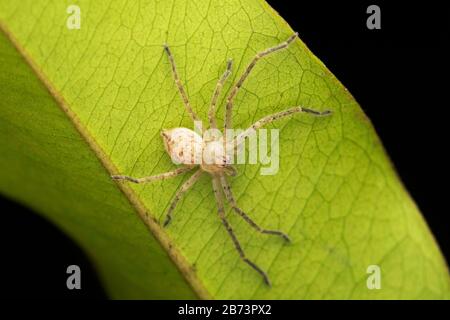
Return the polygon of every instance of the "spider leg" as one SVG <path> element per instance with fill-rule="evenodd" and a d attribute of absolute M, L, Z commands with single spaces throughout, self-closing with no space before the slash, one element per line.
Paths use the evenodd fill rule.
<path fill-rule="evenodd" d="M 221 193 L 220 181 L 217 177 L 213 177 L 213 188 L 216 201 L 218 208 L 218 213 L 221 220 L 225 228 L 232 240 L 236 249 L 238 252 L 241 259 L 260 274 L 263 278 L 265 283 L 269 286 L 271 285 L 268 275 L 260 268 L 254 263 L 247 258 L 231 226 L 227 220 L 225 216 L 224 205 L 223 200 L 223 196 Z"/>
<path fill-rule="evenodd" d="M 286 48 L 287 48 L 292 41 L 298 36 L 298 33 L 295 33 L 289 37 L 286 41 L 278 45 L 257 53 L 244 72 L 238 81 L 234 86 L 231 91 L 227 99 L 226 112 L 225 129 L 231 129 L 232 125 L 232 111 L 234 99 L 243 83 L 246 79 L 258 61 L 262 58 L 270 54 Z"/>
<path fill-rule="evenodd" d="M 288 235 L 280 231 L 276 230 L 269 230 L 262 228 L 257 224 L 243 211 L 239 208 L 231 190 L 231 188 L 225 176 L 221 176 L 220 181 L 222 185 L 222 188 L 227 199 L 231 205 L 233 210 L 245 220 L 248 224 L 261 233 L 266 234 L 278 235 L 288 242 L 291 241 Z"/>
<path fill-rule="evenodd" d="M 178 88 L 180 94 L 182 98 L 184 104 L 191 118 L 194 122 L 194 123 L 202 121 L 200 119 L 193 110 L 191 106 L 186 93 L 184 89 L 178 74 L 174 58 L 168 45 L 164 43 L 164 49 L 168 56 L 175 82 Z"/>
<path fill-rule="evenodd" d="M 226 70 L 218 81 L 214 92 L 213 95 L 208 115 L 210 126 L 211 128 L 216 129 L 217 129 L 217 125 L 215 116 L 217 100 L 220 93 L 226 80 L 229 76 L 231 73 L 232 65 L 232 61 L 231 59 L 227 61 L 227 66 Z"/>
<path fill-rule="evenodd" d="M 183 194 L 191 188 L 198 180 L 203 172 L 201 169 L 198 169 L 181 187 L 176 193 L 170 204 L 168 211 L 167 211 L 165 220 L 163 226 L 165 227 L 168 225 L 172 218 L 172 214 L 178 202 L 181 198 Z"/>
<path fill-rule="evenodd" d="M 297 107 L 293 107 L 283 111 L 266 116 L 256 122 L 247 129 L 233 139 L 233 145 L 236 147 L 241 144 L 244 140 L 246 138 L 252 134 L 257 130 L 265 125 L 270 123 L 281 118 L 287 117 L 297 113 L 309 113 L 316 116 L 325 116 L 329 115 L 333 112 L 329 110 L 322 111 L 318 111 L 298 106 Z"/>
<path fill-rule="evenodd" d="M 136 183 L 145 183 L 159 180 L 163 180 L 177 176 L 188 171 L 192 169 L 194 167 L 184 166 L 186 167 L 181 167 L 169 172 L 159 174 L 140 178 L 136 178 L 124 175 L 112 175 L 111 178 L 115 180 L 127 180 Z"/>

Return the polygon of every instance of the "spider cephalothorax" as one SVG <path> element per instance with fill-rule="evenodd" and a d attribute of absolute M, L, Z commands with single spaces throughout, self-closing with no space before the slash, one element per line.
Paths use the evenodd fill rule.
<path fill-rule="evenodd" d="M 175 170 L 157 175 L 139 178 L 121 175 L 115 175 L 111 178 L 118 180 L 126 180 L 137 183 L 142 183 L 174 177 L 198 167 L 195 172 L 180 188 L 175 195 L 170 205 L 163 225 L 167 226 L 171 220 L 174 209 L 183 194 L 195 184 L 204 172 L 210 174 L 219 216 L 234 244 L 242 260 L 263 276 L 265 282 L 270 286 L 270 281 L 266 273 L 250 260 L 246 256 L 225 215 L 224 206 L 224 195 L 235 212 L 254 228 L 261 233 L 277 235 L 290 242 L 289 237 L 281 231 L 264 229 L 257 224 L 245 213 L 237 205 L 226 177 L 228 175 L 232 176 L 236 174 L 236 170 L 232 165 L 232 151 L 254 132 L 265 125 L 281 118 L 304 112 L 318 116 L 330 115 L 330 111 L 321 112 L 299 106 L 292 107 L 283 111 L 264 117 L 253 124 L 246 130 L 235 136 L 228 137 L 228 132 L 232 127 L 232 112 L 234 100 L 240 88 L 256 64 L 258 60 L 274 52 L 287 48 L 296 38 L 296 32 L 284 42 L 276 46 L 257 53 L 231 90 L 227 98 L 224 130 L 227 134 L 222 135 L 218 128 L 215 115 L 217 101 L 224 83 L 231 73 L 232 61 L 228 61 L 226 70 L 217 83 L 211 102 L 208 117 L 210 131 L 203 131 L 201 121 L 192 108 L 179 78 L 173 56 L 168 46 L 164 44 L 164 49 L 168 56 L 174 78 L 184 104 L 191 118 L 194 122 L 195 131 L 185 128 L 176 128 L 162 131 L 161 135 L 163 139 L 165 148 L 174 163 L 181 166 Z"/>

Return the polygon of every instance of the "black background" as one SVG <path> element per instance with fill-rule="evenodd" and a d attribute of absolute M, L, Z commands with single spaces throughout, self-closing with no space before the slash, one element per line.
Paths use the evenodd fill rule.
<path fill-rule="evenodd" d="M 372 121 L 383 143 L 402 180 L 421 210 L 448 261 L 449 257 L 448 189 L 444 176 L 447 172 L 446 157 L 441 150 L 448 147 L 447 136 L 449 85 L 448 62 L 449 52 L 445 46 L 450 38 L 448 11 L 437 2 L 428 1 L 417 4 L 410 1 L 360 1 L 352 3 L 347 1 L 279 1 L 269 0 L 269 4 L 299 33 L 301 38 L 349 90 Z M 46 298 L 107 298 L 89 261 L 78 246 L 48 222 L 28 209 L 6 199 L 0 198 L 0 207 L 2 211 L 2 225 L 1 293 L 11 297 Z M 74 263 L 81 267 L 83 290 L 66 290 L 66 267 Z M 366 25 L 366 7 L 375 3 L 381 7 L 381 30 L 367 30 Z"/>

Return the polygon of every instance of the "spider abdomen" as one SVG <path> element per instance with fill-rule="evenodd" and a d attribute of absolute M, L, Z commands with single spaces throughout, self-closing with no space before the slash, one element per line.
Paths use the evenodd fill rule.
<path fill-rule="evenodd" d="M 170 157 L 175 164 L 194 165 L 202 163 L 202 150 L 203 140 L 201 136 L 197 133 L 189 129 L 185 128 L 175 128 L 168 130 L 163 130 L 161 134 L 163 138 L 164 142 L 165 148 Z"/>

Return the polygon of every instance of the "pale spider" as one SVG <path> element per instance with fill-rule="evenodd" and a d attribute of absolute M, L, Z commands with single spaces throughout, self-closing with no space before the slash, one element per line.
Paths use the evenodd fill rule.
<path fill-rule="evenodd" d="M 281 231 L 264 229 L 257 224 L 242 210 L 238 207 L 226 177 L 228 175 L 232 176 L 236 174 L 236 170 L 231 165 L 226 146 L 226 138 L 213 136 L 206 139 L 204 135 L 186 128 L 176 128 L 169 130 L 163 130 L 161 133 L 166 150 L 174 163 L 184 165 L 172 171 L 152 176 L 137 178 L 121 175 L 111 176 L 116 180 L 126 180 L 136 183 L 144 183 L 158 180 L 162 180 L 177 176 L 198 167 L 197 171 L 186 181 L 176 193 L 168 209 L 164 224 L 164 228 L 171 221 L 173 212 L 182 195 L 192 187 L 199 179 L 203 172 L 209 173 L 212 179 L 212 185 L 218 209 L 218 213 L 221 220 L 242 260 L 259 273 L 263 278 L 266 284 L 270 286 L 269 276 L 257 265 L 247 258 L 225 215 L 223 195 L 227 199 L 234 211 L 239 215 L 252 227 L 261 233 L 277 235 L 289 242 L 290 238 Z M 257 53 L 235 85 L 233 86 L 227 99 L 224 130 L 232 128 L 232 114 L 233 102 L 240 88 L 256 64 L 258 60 L 270 54 L 288 47 L 299 34 L 295 33 L 284 42 L 278 45 Z M 321 112 L 298 106 L 262 118 L 240 134 L 232 138 L 232 146 L 236 147 L 255 130 L 278 119 L 302 112 L 306 112 L 318 116 L 329 115 L 332 111 Z M 184 104 L 194 124 L 201 124 L 201 120 L 192 109 L 185 91 L 179 77 L 171 50 L 165 43 L 164 49 L 168 56 L 175 82 Z M 209 124 L 211 129 L 217 129 L 215 114 L 217 101 L 224 83 L 231 73 L 232 61 L 229 59 L 226 70 L 217 83 L 210 105 L 208 116 Z M 214 160 L 212 161 L 198 161 L 199 157 L 202 160 L 206 158 Z"/>

